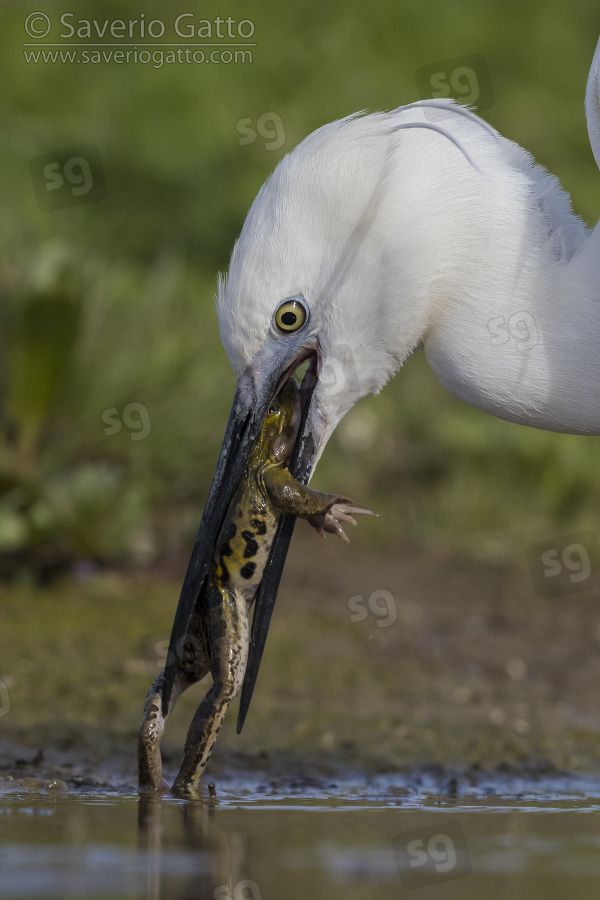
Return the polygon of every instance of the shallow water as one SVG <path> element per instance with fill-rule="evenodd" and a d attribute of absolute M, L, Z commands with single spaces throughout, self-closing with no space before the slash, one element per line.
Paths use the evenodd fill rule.
<path fill-rule="evenodd" d="M 209 900 L 336 899 L 396 898 L 413 889 L 415 897 L 478 898 L 597 898 L 600 869 L 600 784 L 592 778 L 482 779 L 479 785 L 456 783 L 442 794 L 434 778 L 391 776 L 341 781 L 313 787 L 291 783 L 284 787 L 240 778 L 219 781 L 217 802 L 213 804 L 162 799 L 142 801 L 133 793 L 110 792 L 49 794 L 6 781 L 0 795 L 0 898 L 205 898 Z"/>

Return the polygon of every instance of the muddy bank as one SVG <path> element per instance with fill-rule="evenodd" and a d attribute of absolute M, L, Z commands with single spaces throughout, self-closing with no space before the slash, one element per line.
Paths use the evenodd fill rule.
<path fill-rule="evenodd" d="M 336 778 L 394 772 L 409 779 L 431 771 L 439 772 L 439 786 L 471 778 L 475 784 L 504 772 L 521 778 L 600 771 L 600 716 L 596 705 L 600 674 L 600 634 L 597 591 L 545 600 L 537 596 L 523 560 L 511 568 L 404 553 L 391 558 L 369 552 L 356 538 L 349 549 L 330 539 L 322 543 L 298 528 L 282 585 L 249 717 L 241 736 L 235 734 L 236 705 L 230 712 L 207 771 L 207 780 L 232 779 L 243 773 L 289 789 L 296 779 L 316 779 L 319 785 Z M 135 786 L 135 738 L 146 690 L 161 667 L 180 584 L 178 575 L 97 573 L 83 580 L 68 579 L 46 590 L 4 585 L 0 591 L 0 676 L 3 704 L 0 726 L 0 777 L 64 782 L 70 790 L 99 787 L 131 791 Z M 163 746 L 167 775 L 175 774 L 188 724 L 205 688 L 202 684 L 181 698 L 165 734 Z"/>
<path fill-rule="evenodd" d="M 525 762 L 501 765 L 485 769 L 476 764 L 469 767 L 453 767 L 440 764 L 418 765 L 383 771 L 372 759 L 360 758 L 353 752 L 324 753 L 280 751 L 246 754 L 222 750 L 216 752 L 210 767 L 210 777 L 203 780 L 215 785 L 217 802 L 241 798 L 333 798 L 376 801 L 401 805 L 414 803 L 434 795 L 445 801 L 462 799 L 487 800 L 530 799 L 546 803 L 553 799 L 600 797 L 600 775 L 570 772 L 546 763 Z M 132 795 L 136 793 L 135 763 L 129 741 L 118 733 L 109 739 L 100 737 L 93 728 L 67 726 L 49 733 L 42 729 L 31 729 L 12 740 L 5 740 L 0 751 L 0 795 L 25 794 L 52 796 Z M 177 768 L 167 763 L 165 773 L 172 782 Z"/>

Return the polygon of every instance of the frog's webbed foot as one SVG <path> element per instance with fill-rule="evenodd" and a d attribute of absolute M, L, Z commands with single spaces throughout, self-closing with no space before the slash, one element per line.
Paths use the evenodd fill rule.
<path fill-rule="evenodd" d="M 349 539 L 346 534 L 341 522 L 346 522 L 356 526 L 357 523 L 353 516 L 360 514 L 375 516 L 379 515 L 368 508 L 356 506 L 352 501 L 347 498 L 340 498 L 339 502 L 335 502 L 326 512 L 308 517 L 307 521 L 313 527 L 321 537 L 325 538 L 325 532 L 329 533 L 336 534 L 344 541 L 349 543 Z"/>

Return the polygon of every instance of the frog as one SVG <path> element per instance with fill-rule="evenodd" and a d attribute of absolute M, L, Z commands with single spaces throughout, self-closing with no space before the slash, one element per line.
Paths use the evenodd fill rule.
<path fill-rule="evenodd" d="M 186 738 L 181 766 L 171 790 L 174 796 L 196 798 L 202 795 L 200 781 L 230 704 L 240 691 L 245 674 L 250 638 L 249 612 L 256 597 L 280 516 L 286 514 L 304 518 L 322 538 L 329 532 L 348 542 L 343 524 L 356 525 L 355 514 L 376 515 L 372 510 L 357 505 L 347 496 L 316 491 L 294 479 L 288 467 L 301 421 L 300 388 L 293 376 L 287 379 L 271 403 L 243 476 L 226 513 L 215 544 L 208 573 L 196 602 L 187 631 L 179 644 L 177 671 L 167 711 L 163 716 L 162 702 L 163 670 L 148 691 L 138 737 L 138 770 L 140 795 L 170 790 L 163 777 L 160 745 L 166 721 L 178 697 L 189 687 L 211 673 L 214 682 L 197 708 Z"/>

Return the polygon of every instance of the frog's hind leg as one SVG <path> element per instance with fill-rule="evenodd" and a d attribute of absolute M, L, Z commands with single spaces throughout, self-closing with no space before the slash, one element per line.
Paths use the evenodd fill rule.
<path fill-rule="evenodd" d="M 162 776 L 162 761 L 160 747 L 166 721 L 180 695 L 189 687 L 204 678 L 209 671 L 209 664 L 205 653 L 198 647 L 193 660 L 186 659 L 184 667 L 180 667 L 175 676 L 167 715 L 163 717 L 162 706 L 162 694 L 164 671 L 162 671 L 149 690 L 145 704 L 143 718 L 138 731 L 138 792 L 144 794 L 168 790 L 169 786 Z"/>
<path fill-rule="evenodd" d="M 214 609 L 211 618 L 211 672 L 213 676 L 213 684 L 196 711 L 187 735 L 182 764 L 172 789 L 174 796 L 197 798 L 201 796 L 200 780 L 222 724 L 229 705 L 239 692 L 243 682 L 247 661 L 249 638 L 248 612 L 246 602 L 239 597 L 230 597 L 225 609 Z"/>
<path fill-rule="evenodd" d="M 199 785 L 200 778 L 205 768 L 230 703 L 240 691 L 243 680 L 246 658 L 245 656 L 240 679 L 231 672 L 215 673 L 215 680 L 197 710 L 190 726 L 186 740 L 181 768 L 172 788 L 172 793 L 176 796 L 192 797 L 196 798 L 201 796 Z"/>

